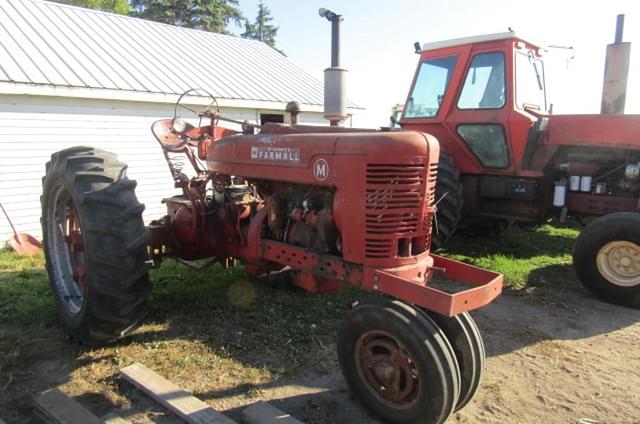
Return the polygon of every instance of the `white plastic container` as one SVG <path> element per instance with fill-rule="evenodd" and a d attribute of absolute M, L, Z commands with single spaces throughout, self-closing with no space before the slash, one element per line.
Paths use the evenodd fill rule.
<path fill-rule="evenodd" d="M 553 207 L 564 207 L 566 202 L 567 184 L 566 180 L 563 179 L 556 182 L 555 184 L 553 200 Z"/>
<path fill-rule="evenodd" d="M 607 188 L 606 182 L 599 182 L 601 183 L 596 183 L 594 186 L 594 194 L 601 195 L 602 195 L 606 194 Z"/>
<path fill-rule="evenodd" d="M 581 177 L 577 175 L 573 175 L 569 177 L 569 190 L 572 191 L 579 191 L 580 189 L 580 185 Z"/>
<path fill-rule="evenodd" d="M 224 191 L 222 190 L 215 190 L 214 188 L 214 200 L 216 204 L 217 205 L 221 206 L 224 205 L 225 195 Z"/>
<path fill-rule="evenodd" d="M 590 176 L 582 176 L 580 180 L 580 191 L 583 192 L 591 192 L 592 186 L 592 177 Z"/>

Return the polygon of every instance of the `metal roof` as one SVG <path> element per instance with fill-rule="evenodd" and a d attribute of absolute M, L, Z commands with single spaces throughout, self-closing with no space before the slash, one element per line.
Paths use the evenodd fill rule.
<path fill-rule="evenodd" d="M 131 93 L 147 93 L 178 94 L 195 87 L 205 89 L 218 98 L 250 101 L 285 102 L 296 100 L 302 105 L 323 105 L 323 83 L 262 42 L 197 30 L 182 28 L 146 20 L 39 0 L 0 0 L 0 81 L 23 84 L 105 90 L 122 90 L 122 99 L 128 99 Z M 350 102 L 349 107 L 358 107 Z"/>

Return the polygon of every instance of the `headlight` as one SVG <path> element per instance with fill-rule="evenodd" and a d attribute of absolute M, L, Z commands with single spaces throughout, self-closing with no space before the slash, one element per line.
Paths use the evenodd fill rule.
<path fill-rule="evenodd" d="M 180 117 L 176 117 L 173 121 L 172 126 L 173 131 L 179 134 L 183 133 L 186 129 L 187 125 L 187 123 L 185 119 Z"/>

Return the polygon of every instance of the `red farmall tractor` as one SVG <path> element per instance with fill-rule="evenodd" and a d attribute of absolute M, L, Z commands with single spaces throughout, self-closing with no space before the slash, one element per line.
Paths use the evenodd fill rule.
<path fill-rule="evenodd" d="M 574 265 L 579 279 L 594 294 L 609 302 L 636 307 L 640 306 L 640 115 L 551 115 L 547 110 L 544 70 L 540 46 L 518 37 L 512 32 L 425 44 L 418 50 L 421 59 L 399 123 L 403 129 L 423 131 L 436 136 L 443 151 L 440 162 L 438 191 L 447 194 L 438 206 L 439 245 L 453 233 L 462 215 L 467 224 L 495 220 L 539 224 L 554 215 L 601 216 L 582 231 L 574 246 Z"/>
<path fill-rule="evenodd" d="M 431 254 L 430 247 L 439 151 L 437 139 L 420 132 L 359 132 L 268 124 L 255 133 L 256 126 L 246 125 L 240 134 L 217 125 L 225 119 L 211 107 L 199 112 L 199 122 L 196 126 L 177 116 L 154 123 L 151 130 L 159 142 L 180 195 L 165 199 L 168 214 L 144 227 L 142 216 L 144 206 L 136 200 L 135 182 L 126 177 L 126 167 L 114 154 L 88 147 L 73 147 L 53 154 L 43 180 L 42 219 L 47 269 L 63 328 L 75 340 L 88 343 L 107 342 L 126 335 L 143 318 L 151 288 L 147 270 L 167 258 L 188 261 L 207 258 L 228 267 L 241 260 L 248 274 L 258 276 L 290 267 L 295 284 L 312 293 L 331 291 L 346 283 L 386 295 L 378 301 L 358 304 L 347 316 L 338 334 L 338 356 L 347 383 L 371 411 L 388 422 L 440 423 L 471 400 L 478 387 L 486 355 L 479 332 L 468 311 L 488 304 L 501 292 L 503 276 Z M 434 274 L 472 286 L 455 293 L 431 286 Z"/>

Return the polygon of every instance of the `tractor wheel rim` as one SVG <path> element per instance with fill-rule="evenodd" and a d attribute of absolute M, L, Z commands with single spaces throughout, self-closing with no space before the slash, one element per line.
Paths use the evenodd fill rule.
<path fill-rule="evenodd" d="M 50 252 L 48 259 L 52 266 L 55 289 L 67 312 L 72 315 L 78 314 L 82 308 L 87 288 L 83 237 L 78 213 L 69 191 L 64 186 L 60 185 L 53 190 L 51 201 L 51 206 L 48 211 L 48 238 L 50 242 Z"/>
<path fill-rule="evenodd" d="M 384 404 L 397 409 L 406 409 L 412 407 L 420 397 L 422 386 L 419 378 L 417 366 L 414 359 L 405 347 L 397 338 L 386 332 L 377 330 L 372 330 L 362 334 L 358 340 L 354 351 L 357 368 L 360 378 L 376 398 Z"/>
<path fill-rule="evenodd" d="M 632 287 L 640 284 L 640 246 L 634 243 L 627 241 L 613 241 L 604 245 L 599 251 L 596 257 L 596 263 L 599 273 L 612 284 L 623 287 Z"/>

